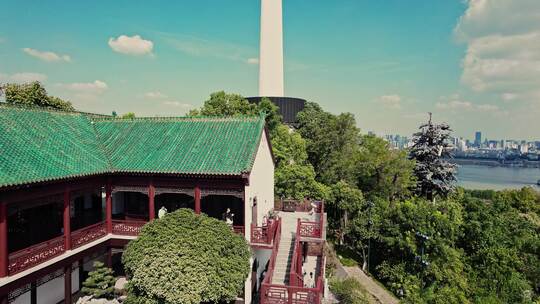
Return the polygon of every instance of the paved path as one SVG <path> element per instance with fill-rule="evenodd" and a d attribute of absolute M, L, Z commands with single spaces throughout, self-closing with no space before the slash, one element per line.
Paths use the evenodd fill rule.
<path fill-rule="evenodd" d="M 343 267 L 343 269 L 347 274 L 350 277 L 357 279 L 366 290 L 370 294 L 376 299 L 378 303 L 385 304 L 396 304 L 400 301 L 382 287 L 370 277 L 365 274 L 359 267 Z"/>

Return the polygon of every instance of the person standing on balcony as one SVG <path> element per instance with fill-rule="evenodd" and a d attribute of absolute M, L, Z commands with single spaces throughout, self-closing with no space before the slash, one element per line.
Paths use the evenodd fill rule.
<path fill-rule="evenodd" d="M 227 224 L 227 225 L 231 226 L 232 229 L 233 225 L 233 221 L 234 215 L 231 211 L 230 208 L 227 208 L 226 212 L 223 215 L 223 219 Z"/>
<path fill-rule="evenodd" d="M 158 213 L 158 217 L 159 219 L 163 218 L 166 214 L 167 212 L 167 208 L 166 210 L 165 206 L 163 206 L 159 209 Z"/>

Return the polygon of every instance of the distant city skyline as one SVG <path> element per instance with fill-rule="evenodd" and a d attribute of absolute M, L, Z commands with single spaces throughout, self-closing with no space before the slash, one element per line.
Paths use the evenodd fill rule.
<path fill-rule="evenodd" d="M 480 129 L 484 138 L 509 138 L 534 140 L 540 129 L 540 37 L 540 3 L 536 0 L 475 0 L 425 1 L 421 0 L 359 1 L 354 0 L 312 1 L 284 0 L 285 88 L 288 95 L 316 102 L 331 113 L 350 112 L 354 114 L 363 133 L 373 130 L 378 134 L 412 134 L 432 111 L 436 122 L 449 122 L 457 137 L 469 137 Z M 243 0 L 220 2 L 209 0 L 173 2 L 163 0 L 150 3 L 123 1 L 68 2 L 57 0 L 43 2 L 1 1 L 0 16 L 4 25 L 0 30 L 0 83 L 41 80 L 51 94 L 70 100 L 81 111 L 110 113 L 114 110 L 119 113 L 134 112 L 138 115 L 182 115 L 193 108 L 200 107 L 212 92 L 223 90 L 256 97 L 258 90 L 259 1 Z"/>

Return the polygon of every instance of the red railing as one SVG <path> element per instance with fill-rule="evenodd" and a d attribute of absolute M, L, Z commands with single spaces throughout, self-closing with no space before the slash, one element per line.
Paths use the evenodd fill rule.
<path fill-rule="evenodd" d="M 318 277 L 314 288 L 304 287 L 302 267 L 302 262 L 301 233 L 301 222 L 300 218 L 297 223 L 297 228 L 295 241 L 289 275 L 289 286 L 271 284 L 275 260 L 274 252 L 276 254 L 279 247 L 273 246 L 272 254 L 267 274 L 262 284 L 260 293 L 261 299 L 260 304 L 321 304 L 324 291 L 324 272 L 325 258 L 323 252 L 321 257 Z M 321 205 L 321 216 L 324 216 L 324 207 Z"/>
<path fill-rule="evenodd" d="M 80 247 L 93 241 L 103 237 L 107 235 L 106 226 L 105 222 L 101 222 L 85 227 L 75 231 L 71 234 L 72 248 L 73 249 Z"/>
<path fill-rule="evenodd" d="M 289 286 L 296 286 L 303 287 L 303 283 L 302 260 L 302 250 L 300 240 L 301 239 L 300 232 L 300 225 L 301 221 L 299 218 L 297 221 L 297 226 L 295 240 L 292 257 L 291 265 L 289 275 Z"/>
<path fill-rule="evenodd" d="M 15 274 L 37 265 L 62 254 L 65 250 L 64 236 L 60 236 L 51 240 L 37 244 L 10 254 L 9 257 L 9 263 L 8 267 L 9 275 Z"/>
<path fill-rule="evenodd" d="M 260 227 L 255 226 L 251 223 L 251 235 L 250 242 L 254 244 L 263 244 L 268 245 L 272 244 L 272 242 L 277 226 L 277 220 L 273 219 L 270 219 L 267 225 Z"/>
<path fill-rule="evenodd" d="M 261 289 L 262 288 L 264 288 L 265 284 L 268 285 L 271 283 L 275 266 L 275 263 L 277 255 L 279 248 L 281 233 L 281 219 L 277 219 L 276 224 L 276 228 L 274 236 L 273 243 L 272 251 L 266 276 L 265 277 L 263 281 Z"/>
<path fill-rule="evenodd" d="M 146 221 L 134 220 L 112 220 L 112 233 L 114 234 L 128 236 L 137 236 L 140 232 L 143 226 L 147 223 Z"/>
<path fill-rule="evenodd" d="M 299 235 L 303 237 L 318 238 L 322 238 L 324 229 L 324 201 L 320 201 L 316 211 L 319 213 L 319 221 L 299 221 Z"/>
<path fill-rule="evenodd" d="M 238 234 L 243 235 L 245 235 L 245 230 L 244 226 L 233 226 L 233 231 Z"/>

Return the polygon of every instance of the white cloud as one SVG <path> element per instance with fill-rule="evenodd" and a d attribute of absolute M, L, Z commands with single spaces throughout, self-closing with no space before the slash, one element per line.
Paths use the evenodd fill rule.
<path fill-rule="evenodd" d="M 47 76 L 43 74 L 39 73 L 27 72 L 20 72 L 22 73 L 17 73 L 9 75 L 0 73 L 0 83 L 26 83 L 35 81 L 44 82 L 47 78 Z"/>
<path fill-rule="evenodd" d="M 35 49 L 29 48 L 23 48 L 22 51 L 31 56 L 47 62 L 57 62 L 61 61 L 66 62 L 71 62 L 71 57 L 67 55 L 60 55 L 53 52 L 47 51 L 40 51 Z"/>
<path fill-rule="evenodd" d="M 165 105 L 175 107 L 185 108 L 186 109 L 195 107 L 192 105 L 187 103 L 183 103 L 179 101 L 166 101 L 162 103 Z"/>
<path fill-rule="evenodd" d="M 259 63 L 259 59 L 257 58 L 249 58 L 245 61 L 249 64 L 254 65 L 258 65 Z"/>
<path fill-rule="evenodd" d="M 376 101 L 381 104 L 386 108 L 391 109 L 400 109 L 401 107 L 401 100 L 402 100 L 401 96 L 397 95 L 398 94 L 395 94 L 391 95 L 384 95 L 379 97 Z"/>
<path fill-rule="evenodd" d="M 108 85 L 104 82 L 99 80 L 95 80 L 94 82 L 82 83 L 61 83 L 57 84 L 57 87 L 69 91 L 80 94 L 89 95 L 97 95 L 101 94 L 108 89 Z"/>
<path fill-rule="evenodd" d="M 467 50 L 463 63 L 462 83 L 477 92 L 486 93 L 497 93 L 504 101 L 519 100 L 531 101 L 540 100 L 540 0 L 522 0 L 518 1 L 502 0 L 469 0 L 466 12 L 460 19 L 454 31 L 457 39 L 467 44 Z"/>
<path fill-rule="evenodd" d="M 482 112 L 496 112 L 500 110 L 499 106 L 491 104 L 474 104 L 469 101 L 461 100 L 459 95 L 453 95 L 449 97 L 442 96 L 440 101 L 435 104 L 436 109 L 441 110 L 449 110 L 463 112 L 467 111 L 469 112 L 473 111 Z"/>
<path fill-rule="evenodd" d="M 453 110 L 460 110 L 471 109 L 473 105 L 469 102 L 465 101 L 453 100 L 454 101 L 444 102 L 437 102 L 436 104 L 436 108 L 442 110 L 452 109 Z"/>
<path fill-rule="evenodd" d="M 125 35 L 121 35 L 116 38 L 110 38 L 108 42 L 109 46 L 116 52 L 124 54 L 132 55 L 136 56 L 145 55 L 152 55 L 152 51 L 154 45 L 152 41 L 143 39 L 140 35 L 135 35 L 131 37 Z"/>
<path fill-rule="evenodd" d="M 145 97 L 149 99 L 160 99 L 167 98 L 168 96 L 158 91 L 154 91 L 156 92 L 148 92 L 144 94 L 144 98 Z"/>

